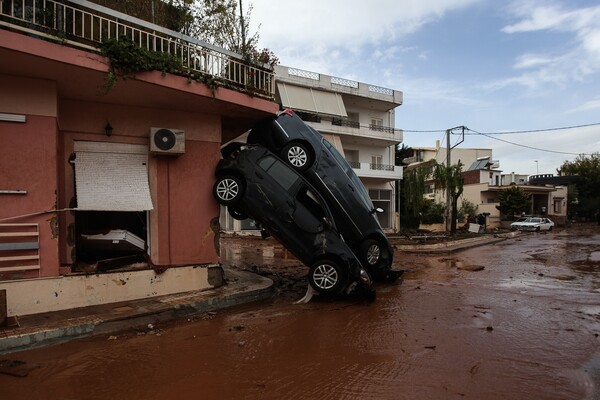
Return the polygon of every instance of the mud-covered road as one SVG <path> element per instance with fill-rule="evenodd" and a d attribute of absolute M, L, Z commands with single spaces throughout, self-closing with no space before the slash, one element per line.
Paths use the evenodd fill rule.
<path fill-rule="evenodd" d="M 600 226 L 590 225 L 545 233 L 525 234 L 517 238 L 448 255 L 396 254 L 395 268 L 407 269 L 402 282 L 377 285 L 377 300 L 373 302 L 316 299 L 305 305 L 292 304 L 304 294 L 306 269 L 271 241 L 229 239 L 224 241 L 223 257 L 226 263 L 275 278 L 279 294 L 272 300 L 109 337 L 102 336 L 9 355 L 36 367 L 24 379 L 0 374 L 0 399 L 13 399 L 425 399 L 596 399 L 594 380 L 600 381 Z"/>

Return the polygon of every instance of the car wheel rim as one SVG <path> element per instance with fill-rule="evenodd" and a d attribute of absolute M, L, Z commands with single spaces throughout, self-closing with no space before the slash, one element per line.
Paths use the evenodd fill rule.
<path fill-rule="evenodd" d="M 379 260 L 381 253 L 380 249 L 378 244 L 373 244 L 368 248 L 366 256 L 367 260 L 367 261 L 369 265 L 375 265 Z"/>
<path fill-rule="evenodd" d="M 223 179 L 218 183 L 217 188 L 217 194 L 220 199 L 224 201 L 230 201 L 236 197 L 239 192 L 239 188 L 238 184 L 235 180 L 231 179 Z"/>
<path fill-rule="evenodd" d="M 334 267 L 328 264 L 322 264 L 317 267 L 313 273 L 313 278 L 314 282 L 318 288 L 326 290 L 334 287 L 338 280 L 338 273 Z"/>
<path fill-rule="evenodd" d="M 306 163 L 308 158 L 306 151 L 302 147 L 298 146 L 292 146 L 288 151 L 288 160 L 294 167 L 298 168 L 303 167 Z"/>

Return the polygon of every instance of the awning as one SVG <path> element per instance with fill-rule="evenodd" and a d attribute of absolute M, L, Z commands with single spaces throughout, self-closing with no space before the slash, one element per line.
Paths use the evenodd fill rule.
<path fill-rule="evenodd" d="M 75 142 L 75 172 L 77 203 L 77 210 L 112 211 L 144 211 L 153 209 L 148 180 L 147 161 L 148 163 L 147 146 L 116 144 L 84 142 Z"/>
<path fill-rule="evenodd" d="M 292 85 L 287 83 L 279 82 L 277 88 L 280 100 L 284 107 L 300 111 L 305 111 L 314 113 L 334 116 L 347 117 L 347 113 L 341 95 L 337 93 L 328 92 L 320 90 Z"/>

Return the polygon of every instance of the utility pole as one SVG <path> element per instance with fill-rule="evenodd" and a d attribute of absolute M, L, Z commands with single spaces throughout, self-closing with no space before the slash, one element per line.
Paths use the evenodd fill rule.
<path fill-rule="evenodd" d="M 242 0 L 239 0 L 240 14 L 241 31 L 242 41 L 242 46 L 241 53 L 244 58 L 245 58 L 247 54 L 246 43 L 246 38 L 245 25 L 243 11 Z"/>
<path fill-rule="evenodd" d="M 449 172 L 451 163 L 451 149 L 457 146 L 464 141 L 464 132 L 466 128 L 464 125 L 451 128 L 446 130 L 447 147 L 446 163 L 446 167 Z M 452 195 L 450 192 L 450 183 L 448 180 L 446 190 L 446 214 L 445 227 L 447 232 L 451 231 L 452 208 L 453 207 L 452 200 Z M 462 128 L 462 136 L 460 141 L 453 146 L 451 146 L 450 140 L 450 136 L 453 130 Z"/>

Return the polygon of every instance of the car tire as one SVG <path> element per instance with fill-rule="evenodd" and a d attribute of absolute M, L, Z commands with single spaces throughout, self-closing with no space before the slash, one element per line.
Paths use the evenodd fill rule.
<path fill-rule="evenodd" d="M 360 253 L 366 267 L 370 269 L 375 267 L 379 265 L 381 261 L 383 253 L 381 244 L 376 240 L 371 239 L 367 239 L 361 244 L 360 249 Z"/>
<path fill-rule="evenodd" d="M 548 230 L 549 232 L 553 230 L 553 228 L 551 225 Z"/>
<path fill-rule="evenodd" d="M 248 218 L 248 216 L 243 212 L 239 210 L 233 208 L 229 208 L 228 211 L 232 218 L 238 220 L 244 220 Z"/>
<path fill-rule="evenodd" d="M 322 294 L 331 294 L 340 292 L 342 288 L 344 280 L 344 272 L 338 264 L 330 260 L 324 259 L 316 262 L 311 266 L 309 274 L 309 283 L 316 291 Z"/>
<path fill-rule="evenodd" d="M 231 207 L 238 203 L 243 195 L 244 187 L 242 180 L 235 176 L 231 175 L 226 175 L 218 177 L 213 187 L 213 194 L 219 203 Z"/>
<path fill-rule="evenodd" d="M 536 227 L 536 232 L 539 232 L 540 231 L 540 227 L 538 227 L 540 226 Z"/>
<path fill-rule="evenodd" d="M 312 157 L 310 152 L 307 147 L 303 144 L 299 142 L 292 142 L 285 146 L 282 151 L 282 158 L 290 165 L 296 170 L 300 171 L 304 171 L 312 165 Z"/>

